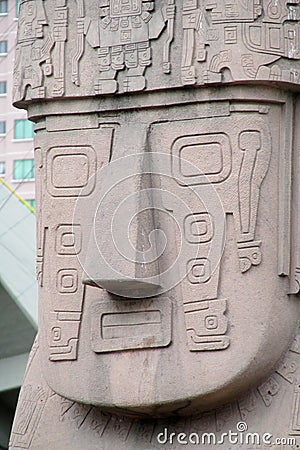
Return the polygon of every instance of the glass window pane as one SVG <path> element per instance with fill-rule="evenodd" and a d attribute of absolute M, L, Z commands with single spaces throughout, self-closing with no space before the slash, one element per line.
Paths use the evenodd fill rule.
<path fill-rule="evenodd" d="M 14 138 L 17 139 L 21 139 L 23 136 L 23 120 L 15 120 L 14 127 Z"/>
<path fill-rule="evenodd" d="M 20 0 L 16 0 L 16 17 L 19 17 L 20 1 Z"/>
<path fill-rule="evenodd" d="M 8 0 L 0 0 L 0 14 L 4 14 L 8 13 Z"/>
<path fill-rule="evenodd" d="M 34 161 L 33 159 L 30 159 L 26 160 L 15 160 L 14 163 L 14 179 L 16 180 L 33 179 L 35 175 L 34 170 Z"/>
<path fill-rule="evenodd" d="M 24 134 L 26 137 L 27 138 L 31 138 L 33 137 L 34 125 L 32 121 L 26 120 L 24 123 Z"/>
<path fill-rule="evenodd" d="M 7 14 L 8 12 L 8 0 L 0 0 L 0 14 Z"/>
<path fill-rule="evenodd" d="M 33 161 L 31 158 L 30 160 L 26 160 L 22 161 L 23 163 L 23 179 L 30 179 L 34 178 L 34 166 Z"/>
<path fill-rule="evenodd" d="M 32 208 L 36 209 L 36 200 L 34 199 L 26 199 L 26 201 Z"/>
<path fill-rule="evenodd" d="M 8 50 L 7 40 L 4 40 L 0 41 L 0 54 L 6 54 Z"/>
<path fill-rule="evenodd" d="M 0 176 L 1 176 L 5 175 L 6 170 L 5 163 L 4 161 L 0 161 Z"/>
<path fill-rule="evenodd" d="M 6 134 L 6 121 L 0 121 L 0 135 Z"/>
<path fill-rule="evenodd" d="M 14 139 L 26 139 L 33 138 L 34 134 L 34 123 L 30 121 L 25 119 L 20 119 L 22 120 L 15 120 L 14 129 Z"/>
<path fill-rule="evenodd" d="M 6 81 L 0 81 L 0 94 L 6 94 L 7 92 L 7 85 Z"/>
<path fill-rule="evenodd" d="M 22 179 L 22 170 L 21 161 L 14 161 L 14 178 L 15 180 Z"/>

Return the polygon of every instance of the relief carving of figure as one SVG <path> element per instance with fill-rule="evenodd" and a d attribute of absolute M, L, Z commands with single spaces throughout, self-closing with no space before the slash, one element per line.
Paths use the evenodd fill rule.
<path fill-rule="evenodd" d="M 98 50 L 99 77 L 95 83 L 95 94 L 115 93 L 118 89 L 118 84 L 115 78 L 119 71 L 126 69 L 126 75 L 123 81 L 123 88 L 125 92 L 129 92 L 142 90 L 146 87 L 145 70 L 152 63 L 151 48 L 151 40 L 158 38 L 165 27 L 167 20 L 174 20 L 175 6 L 173 5 L 162 8 L 157 8 L 154 1 L 136 0 L 129 0 L 125 2 L 118 0 L 99 0 L 99 20 L 85 18 L 84 33 L 89 44 Z"/>

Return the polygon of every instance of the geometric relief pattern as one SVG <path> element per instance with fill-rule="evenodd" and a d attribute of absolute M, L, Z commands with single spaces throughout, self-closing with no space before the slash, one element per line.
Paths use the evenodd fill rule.
<path fill-rule="evenodd" d="M 53 97 L 60 97 L 64 95 L 65 89 L 65 47 L 67 39 L 68 17 L 68 9 L 66 5 L 66 0 L 53 0 L 54 6 L 54 15 L 50 24 L 48 21 L 43 0 L 37 0 L 35 1 L 21 1 L 20 8 L 20 18 L 18 36 L 18 40 L 16 48 L 15 69 L 14 96 L 14 100 L 22 100 L 26 95 L 30 98 L 35 99 L 45 98 L 46 96 Z M 46 88 L 44 81 L 48 78 L 52 78 L 52 88 Z"/>
<path fill-rule="evenodd" d="M 261 186 L 269 166 L 271 151 L 271 145 L 269 132 L 265 126 L 255 122 L 252 118 L 253 128 L 250 124 L 248 129 L 244 129 L 239 125 L 240 130 L 227 134 L 220 132 L 185 136 L 181 136 L 174 140 L 171 147 L 172 163 L 172 174 L 176 182 L 182 186 L 197 186 L 213 184 L 221 198 L 225 195 L 223 199 L 226 204 L 226 191 L 226 186 L 231 186 L 231 193 L 233 201 L 232 210 L 227 213 L 233 212 L 237 225 L 237 242 L 241 273 L 245 272 L 253 266 L 259 265 L 262 259 L 261 250 L 261 241 L 254 241 L 258 208 Z M 185 238 L 188 243 L 202 244 L 212 241 L 214 231 L 211 218 L 209 213 L 194 214 L 186 217 L 184 225 Z M 205 271 L 207 281 L 209 277 L 209 261 Z M 190 279 L 190 283 L 196 283 L 192 269 Z M 193 264 L 189 261 L 188 269 L 193 268 Z M 231 119 L 234 121 L 234 114 Z M 223 125 L 218 126 L 223 129 Z M 200 267 L 199 263 L 196 267 Z"/>
<path fill-rule="evenodd" d="M 132 349 L 139 349 L 165 347 L 171 343 L 172 337 L 172 304 L 169 298 L 165 297 L 161 297 L 150 301 L 139 301 L 137 305 L 136 300 L 130 301 L 123 301 L 122 304 L 115 305 L 109 302 L 96 303 L 92 305 L 90 312 L 91 320 L 91 346 L 94 352 L 98 353 L 120 351 Z"/>
<path fill-rule="evenodd" d="M 197 259 L 189 261 L 187 265 L 187 276 L 189 281 L 193 284 L 205 283 L 210 280 L 212 274 L 211 271 L 211 265 L 209 259 L 205 258 L 197 258 Z"/>
<path fill-rule="evenodd" d="M 10 446 L 9 448 L 29 449 L 35 432 L 37 428 L 50 392 L 39 386 L 26 385 L 22 388 L 20 400 L 18 407 L 17 420 L 15 423 L 10 441 Z"/>
<path fill-rule="evenodd" d="M 213 228 L 212 219 L 211 215 L 207 213 L 199 213 L 197 214 L 191 214 L 185 218 L 185 228 L 184 226 L 186 240 L 190 243 L 199 244 L 209 242 L 212 240 L 214 232 Z"/>
<path fill-rule="evenodd" d="M 62 269 L 58 271 L 57 276 L 57 288 L 58 292 L 63 293 L 74 293 L 77 291 L 78 287 L 78 274 L 77 269 Z"/>
<path fill-rule="evenodd" d="M 232 162 L 231 161 L 231 149 L 229 137 L 224 133 L 214 133 L 210 134 L 204 134 L 193 136 L 187 136 L 178 138 L 174 143 L 172 147 L 172 170 L 175 180 L 181 185 L 199 185 L 213 183 L 219 183 L 227 179 L 231 171 Z"/>
<path fill-rule="evenodd" d="M 59 255 L 76 255 L 81 252 L 82 238 L 81 225 L 69 224 L 71 225 L 60 225 L 57 227 L 56 244 L 56 250 Z"/>
<path fill-rule="evenodd" d="M 56 311 L 51 313 L 51 317 L 49 323 L 49 334 L 48 338 L 50 354 L 49 358 L 51 361 L 68 360 L 76 359 L 77 355 L 77 346 L 79 335 L 79 331 L 81 316 L 81 312 L 65 311 Z"/>
<path fill-rule="evenodd" d="M 240 268 L 242 273 L 248 271 L 252 266 L 256 266 L 260 264 L 262 259 L 261 251 L 260 249 L 261 241 L 252 241 L 238 244 L 238 254 L 240 262 Z"/>
<path fill-rule="evenodd" d="M 282 1 L 274 2 L 255 0 L 248 1 L 246 8 L 242 2 L 234 2 L 230 0 L 220 0 L 200 2 L 199 0 L 183 0 L 183 18 L 182 23 L 183 37 L 181 71 L 181 80 L 183 85 L 205 84 L 223 81 L 222 73 L 226 69 L 229 73 L 228 80 L 269 80 L 300 83 L 299 71 L 293 65 L 282 64 L 282 59 L 300 60 L 299 35 L 299 2 L 288 2 Z"/>
<path fill-rule="evenodd" d="M 77 430 L 86 430 L 93 435 L 94 434 L 97 438 L 101 438 L 105 433 L 112 434 L 121 442 L 125 443 L 130 433 L 132 430 L 133 420 L 122 416 L 119 416 L 104 412 L 98 408 L 88 405 L 76 403 L 60 397 L 61 401 L 60 421 L 62 422 L 67 421 L 72 422 Z"/>
<path fill-rule="evenodd" d="M 189 308 L 185 308 L 185 315 L 189 347 L 190 351 L 221 350 L 226 349 L 230 343 L 229 338 L 225 336 L 228 326 L 228 320 L 225 315 L 226 307 L 226 300 L 219 300 L 207 301 L 203 301 L 197 305 L 191 304 Z"/>
<path fill-rule="evenodd" d="M 79 287 L 79 270 L 75 267 L 68 267 L 72 261 L 70 258 L 79 254 L 82 248 L 82 233 L 80 225 L 72 224 L 60 224 L 54 228 L 55 246 L 55 252 L 59 257 L 58 267 L 65 260 L 63 267 L 56 272 L 56 292 L 61 295 L 54 294 L 57 300 L 52 307 L 54 311 L 50 312 L 48 337 L 49 353 L 49 361 L 73 360 L 77 358 L 77 348 L 79 337 L 79 332 L 81 317 L 80 306 L 77 301 L 81 298 L 81 284 Z M 73 263 L 78 262 L 73 259 Z"/>
<path fill-rule="evenodd" d="M 233 112 L 230 117 L 223 118 L 219 117 L 218 123 L 215 127 L 210 123 L 206 128 L 200 119 L 188 123 L 183 121 L 177 128 L 183 131 L 172 130 L 171 159 L 171 170 L 175 183 L 186 189 L 190 186 L 201 195 L 201 189 L 213 184 L 211 189 L 220 199 L 224 209 L 222 213 L 234 215 L 237 250 L 241 273 L 245 273 L 254 266 L 258 266 L 262 262 L 261 241 L 255 239 L 255 235 L 261 186 L 269 167 L 271 152 L 271 139 L 267 123 L 256 114 L 250 113 L 247 118 Z M 207 205 L 203 206 L 209 210 L 188 215 L 183 219 L 185 246 L 198 246 L 198 257 L 186 262 L 186 300 L 184 305 L 189 346 L 190 351 L 221 349 L 227 348 L 230 340 L 225 335 L 229 324 L 225 314 L 227 307 L 226 299 L 218 299 L 218 293 L 221 252 L 217 263 L 214 253 L 214 242 L 223 231 L 217 227 L 218 222 Z M 226 37 L 234 41 L 235 37 L 234 29 L 229 29 Z M 205 316 L 211 308 L 213 312 L 211 321 L 206 321 Z M 213 327 L 216 323 L 214 340 L 212 339 Z M 215 132 L 208 132 L 211 127 Z M 195 133 L 202 130 L 206 133 Z"/>
<path fill-rule="evenodd" d="M 242 131 L 239 135 L 239 151 L 242 158 L 238 177 L 239 225 L 240 230 L 238 242 L 238 253 L 240 260 L 240 267 L 242 273 L 261 263 L 262 257 L 260 247 L 261 241 L 254 241 L 257 218 L 261 185 L 267 173 L 270 161 L 271 151 L 271 140 L 268 132 L 257 126 L 252 129 Z"/>
<path fill-rule="evenodd" d="M 295 387 L 294 397 L 293 404 L 292 419 L 291 430 L 290 434 L 293 435 L 300 435 L 300 385 L 297 383 Z"/>
<path fill-rule="evenodd" d="M 175 9 L 175 0 L 157 2 L 145 0 L 130 1 L 110 0 L 104 1 L 90 0 L 91 10 L 98 11 L 92 16 L 86 15 L 85 0 L 78 0 L 71 5 L 76 13 L 70 15 L 66 0 L 54 0 L 50 2 L 37 0 L 33 2 L 21 1 L 18 40 L 16 50 L 14 100 L 63 97 L 67 88 L 74 95 L 95 95 L 132 92 L 161 87 L 178 87 L 182 85 L 200 85 L 236 81 L 270 81 L 300 84 L 299 70 L 294 62 L 300 60 L 299 2 L 250 0 L 246 1 L 218 0 L 182 0 Z M 79 80 L 87 59 L 91 60 L 92 74 L 85 84 Z M 173 40 L 177 43 L 175 48 L 176 54 L 171 68 L 171 47 Z M 71 74 L 66 78 L 67 52 L 70 56 Z M 162 53 L 156 52 L 156 42 L 160 38 L 162 42 Z M 172 72 L 177 75 L 169 81 L 164 75 Z M 69 38 L 69 27 L 76 30 L 73 39 Z M 152 72 L 147 69 L 155 62 L 156 66 Z M 54 10 L 50 8 L 49 3 L 54 4 Z"/>
<path fill-rule="evenodd" d="M 67 197 L 88 196 L 93 190 L 95 185 L 96 159 L 96 155 L 94 149 L 89 146 L 64 146 L 60 147 L 52 147 L 47 153 L 47 188 L 49 193 L 54 197 Z"/>
<path fill-rule="evenodd" d="M 98 129 L 99 121 L 97 117 L 91 121 L 84 115 L 78 115 L 78 121 L 70 121 L 65 117 L 46 125 L 50 127 L 51 136 L 50 143 L 44 141 L 41 136 L 42 152 L 44 160 L 43 171 L 40 177 L 40 185 L 44 187 L 43 194 L 43 210 L 48 212 L 44 214 L 44 220 L 47 224 L 49 239 L 47 243 L 46 253 L 49 268 L 41 295 L 46 320 L 47 334 L 48 360 L 53 361 L 77 360 L 81 316 L 84 297 L 84 289 L 81 279 L 82 269 L 78 257 L 83 251 L 85 227 L 86 221 L 90 212 L 84 212 L 84 216 L 74 220 L 74 216 L 77 212 L 82 213 L 82 209 L 77 200 L 81 197 L 87 197 L 91 195 L 96 185 L 96 171 L 104 162 L 108 162 L 112 143 L 113 128 L 102 126 Z M 79 8 L 80 2 L 74 2 L 74 8 L 76 3 Z M 73 65 L 74 75 L 76 67 Z M 83 131 L 78 132 L 82 127 Z"/>
<path fill-rule="evenodd" d="M 49 361 L 75 360 L 77 357 L 77 350 L 81 317 L 82 287 L 80 282 L 78 264 L 76 256 L 82 251 L 82 232 L 81 225 L 77 224 L 60 224 L 50 228 L 53 233 L 51 237 L 54 253 L 53 260 L 56 260 L 57 268 L 55 278 L 47 281 L 51 283 L 52 297 L 50 311 L 46 313 L 50 316 L 47 322 L 48 332 Z M 68 198 L 65 199 L 69 202 Z"/>
<path fill-rule="evenodd" d="M 275 376 L 273 375 L 268 379 L 267 379 L 263 384 L 258 387 L 258 393 L 260 394 L 263 401 L 267 407 L 271 405 L 272 401 L 272 397 L 273 397 L 278 393 L 280 389 L 280 385 Z"/>
<path fill-rule="evenodd" d="M 152 63 L 152 56 L 151 41 L 159 37 L 168 23 L 168 41 L 165 45 L 163 59 L 163 68 L 165 73 L 170 73 L 170 45 L 173 38 L 173 24 L 175 12 L 175 7 L 169 2 L 169 8 L 155 10 L 155 2 L 146 0 L 128 1 L 111 0 L 107 2 L 100 2 L 99 18 L 86 18 L 84 24 L 84 33 L 90 46 L 98 51 L 98 63 L 99 75 L 95 81 L 94 86 L 94 94 L 102 94 L 115 93 L 119 88 L 119 84 L 116 79 L 119 71 L 125 71 L 125 76 L 121 85 L 124 92 L 140 91 L 146 87 L 145 71 Z"/>
<path fill-rule="evenodd" d="M 64 117 L 56 121 L 47 123 L 50 128 L 51 138 L 49 143 L 40 136 L 44 161 L 43 172 L 40 177 L 40 184 L 43 188 L 43 201 L 44 219 L 47 223 L 49 234 L 46 251 L 49 270 L 44 281 L 44 288 L 41 292 L 47 331 L 46 337 L 48 352 L 47 358 L 51 361 L 69 361 L 77 359 L 82 308 L 83 304 L 84 290 L 81 280 L 82 269 L 78 256 L 83 250 L 84 226 L 88 213 L 84 212 L 84 217 L 74 221 L 74 214 L 80 210 L 80 215 L 82 210 L 78 205 L 78 198 L 91 196 L 96 184 L 96 170 L 104 163 L 104 159 L 108 161 L 111 148 L 112 127 L 98 129 L 99 119 L 95 116 L 91 122 L 85 115 L 78 115 L 74 122 Z M 74 2 L 74 11 L 76 15 L 75 5 L 79 6 L 81 2 Z M 75 64 L 72 68 L 75 77 Z"/>

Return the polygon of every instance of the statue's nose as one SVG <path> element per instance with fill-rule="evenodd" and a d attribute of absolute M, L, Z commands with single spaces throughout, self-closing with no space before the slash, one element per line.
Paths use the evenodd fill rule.
<path fill-rule="evenodd" d="M 95 215 L 93 228 L 90 239 L 83 280 L 84 284 L 105 289 L 111 293 L 124 297 L 137 298 L 143 298 L 156 295 L 160 287 L 159 260 L 160 248 L 162 244 L 160 231 L 156 228 L 155 220 L 156 200 L 152 183 L 151 168 L 148 167 L 149 156 L 141 154 L 131 159 L 124 158 L 122 175 L 114 173 L 122 166 L 112 163 L 107 166 L 102 183 L 101 198 Z"/>
<path fill-rule="evenodd" d="M 157 258 L 157 243 L 156 234 L 154 230 L 154 220 L 153 213 L 150 208 L 136 215 L 135 224 L 131 224 L 126 233 L 126 224 L 121 222 L 115 225 L 111 236 L 107 236 L 106 232 L 99 234 L 97 231 L 105 225 L 109 217 L 102 217 L 102 221 L 96 224 L 96 231 L 95 236 L 91 240 L 93 244 L 89 246 L 89 254 L 84 276 L 83 283 L 89 285 L 105 289 L 109 292 L 123 297 L 140 298 L 152 296 L 156 294 L 160 287 L 159 264 Z M 100 243 L 95 245 L 95 238 L 99 237 L 101 240 L 101 234 L 104 239 Z M 128 250 L 127 255 L 124 253 Z"/>

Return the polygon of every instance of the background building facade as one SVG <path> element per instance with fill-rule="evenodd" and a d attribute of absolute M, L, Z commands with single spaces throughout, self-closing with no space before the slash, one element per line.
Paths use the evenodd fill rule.
<path fill-rule="evenodd" d="M 4 178 L 6 182 L 34 207 L 35 206 L 33 144 L 33 124 L 26 119 L 27 115 L 25 111 L 19 110 L 12 106 L 13 72 L 18 19 L 19 0 L 0 0 L 0 177 Z"/>
<path fill-rule="evenodd" d="M 12 107 L 12 98 L 14 58 L 17 32 L 19 0 L 0 0 L 0 449 L 7 449 L 16 404 L 28 357 L 37 329 L 37 286 L 35 278 L 35 221 L 34 210 L 22 200 L 24 199 L 35 209 L 33 143 L 33 124 L 27 120 L 26 112 Z"/>

